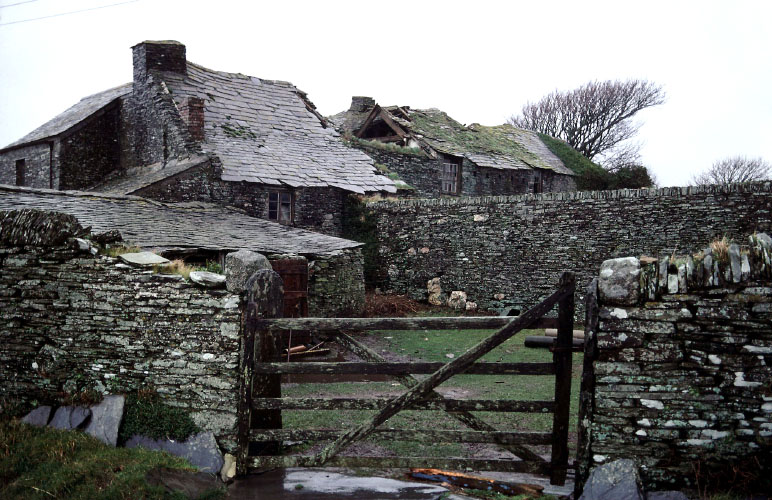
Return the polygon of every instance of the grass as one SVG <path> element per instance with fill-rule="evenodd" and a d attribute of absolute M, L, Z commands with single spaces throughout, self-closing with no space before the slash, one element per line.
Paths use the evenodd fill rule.
<path fill-rule="evenodd" d="M 556 500 L 556 497 L 549 495 L 543 495 L 538 497 L 534 497 L 525 494 L 512 496 L 493 491 L 474 489 L 464 489 L 463 492 L 466 495 L 487 500 L 530 500 L 534 498 L 538 498 L 540 500 Z"/>
<path fill-rule="evenodd" d="M 135 434 L 141 435 L 156 439 L 168 438 L 179 441 L 183 441 L 196 432 L 200 430 L 192 420 L 188 411 L 166 405 L 157 393 L 150 391 L 139 391 L 126 397 L 125 414 L 119 432 L 119 442 L 124 443 Z"/>
<path fill-rule="evenodd" d="M 14 420 L 2 420 L 0 424 L 0 499 L 45 499 L 56 498 L 83 499 L 185 499 L 181 493 L 170 493 L 161 487 L 149 485 L 144 479 L 147 472 L 157 467 L 194 471 L 187 461 L 160 452 L 150 451 L 141 448 L 131 449 L 110 447 L 83 433 L 33 427 Z M 215 498 L 208 493 L 207 498 Z"/>
<path fill-rule="evenodd" d="M 725 263 L 729 261 L 729 248 L 731 241 L 724 235 L 721 239 L 716 239 L 710 243 L 710 247 L 712 251 L 713 258 L 718 262 Z"/>
<path fill-rule="evenodd" d="M 412 360 L 447 362 L 458 357 L 493 332 L 486 330 L 470 330 L 442 331 L 377 331 L 359 339 L 378 351 L 386 350 Z M 554 376 L 456 375 L 441 385 L 438 389 L 453 391 L 465 399 L 552 400 L 554 396 Z M 395 381 L 372 382 L 305 383 L 283 386 L 283 397 L 353 397 L 371 395 L 386 397 L 401 394 L 406 389 Z M 289 428 L 320 428 L 347 429 L 365 422 L 375 412 L 349 410 L 345 411 L 283 411 L 284 427 Z M 475 453 L 468 445 L 455 443 L 395 442 L 373 439 L 367 440 L 387 452 L 403 456 L 426 456 L 430 457 L 471 456 Z M 480 418 L 500 430 L 550 432 L 552 427 L 552 414 L 473 412 Z M 485 362 L 550 362 L 553 355 L 546 350 L 525 348 L 523 344 L 525 336 L 544 333 L 526 330 L 521 332 L 482 358 Z M 383 426 L 396 428 L 460 430 L 466 428 L 442 411 L 402 411 Z M 572 389 L 571 422 L 578 422 L 578 399 L 582 357 L 578 354 L 573 357 L 574 367 Z"/>
<path fill-rule="evenodd" d="M 141 248 L 134 246 L 114 245 L 104 249 L 100 252 L 104 255 L 115 258 L 123 254 L 128 253 L 133 253 L 142 252 Z"/>

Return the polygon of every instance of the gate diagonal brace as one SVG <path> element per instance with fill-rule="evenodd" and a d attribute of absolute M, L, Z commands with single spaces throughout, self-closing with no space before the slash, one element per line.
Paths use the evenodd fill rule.
<path fill-rule="evenodd" d="M 385 362 L 386 360 L 379 354 L 344 332 L 340 332 L 337 336 L 337 340 L 353 353 L 358 356 L 367 361 L 376 362 Z M 446 413 L 457 420 L 464 425 L 476 431 L 491 432 L 495 431 L 495 428 L 472 413 L 468 411 L 464 411 L 454 412 L 446 411 Z M 542 462 L 547 462 L 543 458 L 522 445 L 508 444 L 499 444 L 499 446 L 519 457 L 523 460 Z M 392 377 L 408 388 L 415 387 L 419 382 L 413 375 L 396 375 Z M 434 400 L 445 400 L 445 397 L 433 390 L 429 395 L 427 399 Z"/>
<path fill-rule="evenodd" d="M 573 280 L 570 286 L 564 285 L 542 302 L 518 317 L 506 326 L 470 349 L 458 358 L 445 365 L 425 380 L 403 394 L 388 401 L 380 412 L 374 416 L 367 422 L 347 432 L 331 443 L 310 459 L 308 466 L 321 466 L 330 459 L 353 442 L 364 438 L 384 422 L 401 411 L 407 406 L 427 397 L 436 387 L 453 376 L 465 370 L 477 360 L 547 313 L 558 301 L 569 294 L 573 294 Z"/>

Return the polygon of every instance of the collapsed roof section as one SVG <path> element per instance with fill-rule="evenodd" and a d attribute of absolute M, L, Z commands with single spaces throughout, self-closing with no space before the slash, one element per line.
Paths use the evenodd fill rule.
<path fill-rule="evenodd" d="M 419 147 L 432 156 L 447 155 L 466 158 L 479 166 L 504 170 L 516 170 L 536 168 L 550 170 L 562 175 L 575 175 L 562 161 L 549 150 L 536 133 L 509 125 L 487 126 L 476 124 L 465 126 L 438 109 L 414 109 L 404 106 L 392 106 L 382 107 L 368 98 L 355 97 L 349 110 L 329 118 L 342 130 L 362 139 L 370 139 L 407 146 Z"/>

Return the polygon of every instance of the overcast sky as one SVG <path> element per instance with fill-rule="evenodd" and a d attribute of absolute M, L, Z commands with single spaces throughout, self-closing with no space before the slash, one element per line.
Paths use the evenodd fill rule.
<path fill-rule="evenodd" d="M 89 0 L 0 0 L 0 147 L 14 141 L 86 96 L 132 80 L 131 46 L 143 40 L 175 39 L 187 45 L 187 59 L 212 69 L 289 81 L 305 91 L 325 116 L 349 108 L 351 95 L 369 95 L 381 103 L 440 108 L 462 123 L 501 124 L 524 105 L 556 89 L 569 90 L 592 80 L 643 78 L 664 85 L 668 102 L 639 114 L 643 159 L 663 186 L 685 185 L 692 173 L 707 168 L 715 160 L 732 155 L 761 156 L 772 162 L 772 1 L 533 1 L 329 1 L 301 1 Z"/>

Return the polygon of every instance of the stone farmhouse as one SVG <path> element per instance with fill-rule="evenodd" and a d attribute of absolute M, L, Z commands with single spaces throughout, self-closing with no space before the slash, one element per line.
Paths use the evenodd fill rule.
<path fill-rule="evenodd" d="M 510 125 L 484 126 L 479 124 L 463 125 L 438 109 L 412 109 L 406 106 L 380 106 L 370 97 L 354 96 L 350 109 L 329 118 L 340 131 L 349 136 L 353 144 L 363 149 L 394 177 L 398 177 L 414 189 L 413 194 L 420 197 L 435 197 L 443 195 L 486 196 L 575 190 L 574 172 L 563 164 L 560 158 L 550 151 L 536 133 L 516 128 Z"/>
<path fill-rule="evenodd" d="M 253 216 L 339 236 L 343 206 L 349 194 L 396 193 L 395 182 L 378 172 L 371 157 L 344 144 L 339 135 L 317 111 L 307 95 L 288 82 L 265 80 L 240 74 L 217 72 L 187 61 L 185 45 L 174 41 L 145 41 L 133 47 L 133 82 L 88 97 L 25 136 L 0 150 L 0 183 L 40 188 L 89 190 L 121 195 L 135 195 L 166 201 L 205 201 L 235 206 Z"/>

